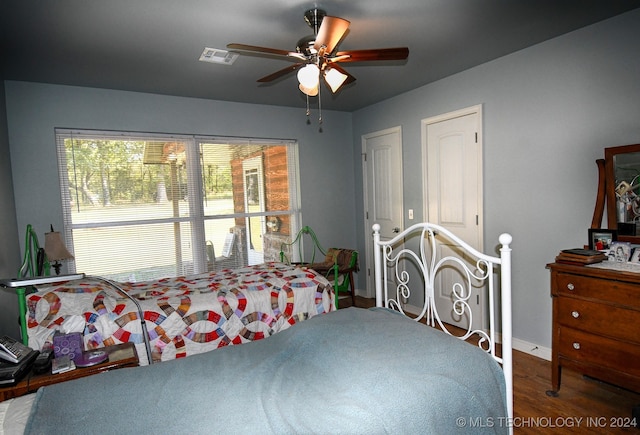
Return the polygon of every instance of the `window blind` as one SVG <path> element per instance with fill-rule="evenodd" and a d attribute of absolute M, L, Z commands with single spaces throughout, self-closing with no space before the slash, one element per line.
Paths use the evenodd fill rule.
<path fill-rule="evenodd" d="M 120 281 L 138 281 L 204 272 L 277 260 L 280 244 L 297 232 L 300 225 L 300 209 L 297 142 L 288 140 L 150 134 L 57 129 L 56 134 L 64 224 L 63 232 L 67 245 L 76 258 L 68 264 L 69 271 L 105 276 Z"/>

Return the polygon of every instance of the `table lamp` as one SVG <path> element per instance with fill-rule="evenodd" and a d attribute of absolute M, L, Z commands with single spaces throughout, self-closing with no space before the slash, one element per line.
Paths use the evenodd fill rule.
<path fill-rule="evenodd" d="M 52 224 L 51 226 L 51 232 L 45 234 L 45 245 L 44 249 L 48 259 L 51 263 L 57 275 L 59 275 L 61 266 L 62 266 L 61 261 L 75 258 L 67 249 L 63 241 L 59 232 L 54 231 Z"/>

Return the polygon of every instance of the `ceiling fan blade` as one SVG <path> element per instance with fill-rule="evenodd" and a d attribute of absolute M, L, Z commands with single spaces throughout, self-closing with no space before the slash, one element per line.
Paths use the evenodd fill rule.
<path fill-rule="evenodd" d="M 227 48 L 233 50 L 237 50 L 251 54 L 264 54 L 286 58 L 288 60 L 294 61 L 305 60 L 306 58 L 302 54 L 285 50 L 250 45 L 237 43 L 231 43 L 227 44 Z"/>
<path fill-rule="evenodd" d="M 325 47 L 325 53 L 331 53 L 342 38 L 348 29 L 350 22 L 341 18 L 329 16 L 325 16 L 323 19 L 314 44 L 314 48 L 318 51 L 323 47 Z"/>
<path fill-rule="evenodd" d="M 408 57 L 409 51 L 408 47 L 399 47 L 395 48 L 374 49 L 362 50 L 354 50 L 337 52 L 329 61 L 336 62 L 350 62 L 373 61 L 402 60 L 406 59 Z"/>
<path fill-rule="evenodd" d="M 270 82 L 286 75 L 300 68 L 306 64 L 300 63 L 296 63 L 266 76 L 259 79 L 256 81 L 263 83 Z"/>

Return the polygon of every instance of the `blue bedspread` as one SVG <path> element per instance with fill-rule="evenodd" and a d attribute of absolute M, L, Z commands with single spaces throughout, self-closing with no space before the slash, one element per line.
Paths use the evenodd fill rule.
<path fill-rule="evenodd" d="M 338 433 L 353 434 L 400 433 L 404 434 L 506 433 L 508 429 L 501 423 L 506 415 L 504 379 L 499 364 L 478 348 L 386 310 L 349 308 L 313 318 L 267 339 L 149 366 L 118 370 L 44 388 L 38 392 L 25 432 L 34 434 L 139 433 L 177 434 L 262 433 Z"/>

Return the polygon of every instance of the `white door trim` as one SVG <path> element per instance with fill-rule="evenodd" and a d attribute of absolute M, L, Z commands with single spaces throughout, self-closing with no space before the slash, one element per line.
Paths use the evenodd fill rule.
<path fill-rule="evenodd" d="M 244 213 L 250 213 L 250 205 L 259 205 L 258 212 L 263 213 L 266 211 L 265 206 L 265 194 L 263 156 L 261 155 L 247 159 L 242 162 L 243 174 L 244 208 Z M 260 264 L 264 262 L 264 248 L 262 235 L 266 234 L 266 218 L 263 214 L 258 217 L 245 217 L 245 224 L 247 232 L 245 240 L 248 257 L 247 259 L 248 265 Z M 248 174 L 256 185 L 251 186 L 255 190 L 251 195 L 256 203 L 251 204 L 249 196 L 250 194 L 247 179 Z M 259 240 L 254 240 L 253 236 L 256 230 L 251 224 L 251 220 L 259 220 Z"/>

